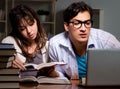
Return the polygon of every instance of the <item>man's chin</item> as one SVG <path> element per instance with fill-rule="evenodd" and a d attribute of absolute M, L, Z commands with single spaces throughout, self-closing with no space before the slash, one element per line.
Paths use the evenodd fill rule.
<path fill-rule="evenodd" d="M 83 39 L 85 40 L 79 40 L 80 43 L 85 43 L 89 40 Z"/>

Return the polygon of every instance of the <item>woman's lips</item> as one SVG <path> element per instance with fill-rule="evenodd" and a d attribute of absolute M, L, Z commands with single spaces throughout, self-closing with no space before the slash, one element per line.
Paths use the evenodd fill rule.
<path fill-rule="evenodd" d="M 28 36 L 31 38 L 34 38 L 34 34 L 32 34 Z"/>

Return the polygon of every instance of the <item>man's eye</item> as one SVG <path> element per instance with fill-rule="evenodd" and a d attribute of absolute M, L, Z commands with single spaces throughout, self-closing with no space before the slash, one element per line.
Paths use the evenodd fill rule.
<path fill-rule="evenodd" d="M 84 24 L 89 25 L 92 23 L 89 21 L 88 21 Z"/>
<path fill-rule="evenodd" d="M 78 22 L 73 22 L 74 25 L 78 25 L 80 23 Z"/>

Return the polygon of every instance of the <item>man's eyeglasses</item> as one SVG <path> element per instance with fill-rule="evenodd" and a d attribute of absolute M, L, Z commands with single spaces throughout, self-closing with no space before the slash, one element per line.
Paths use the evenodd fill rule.
<path fill-rule="evenodd" d="M 78 20 L 74 20 L 68 23 L 72 23 L 73 27 L 77 29 L 79 29 L 82 25 L 83 23 L 86 28 L 90 28 L 92 25 L 93 21 L 91 20 L 82 21 Z"/>

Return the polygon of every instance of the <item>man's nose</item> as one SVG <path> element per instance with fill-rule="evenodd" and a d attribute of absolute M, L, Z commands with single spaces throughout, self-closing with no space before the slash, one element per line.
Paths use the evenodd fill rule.
<path fill-rule="evenodd" d="M 86 31 L 86 28 L 84 23 L 82 23 L 81 26 L 80 31 Z"/>

